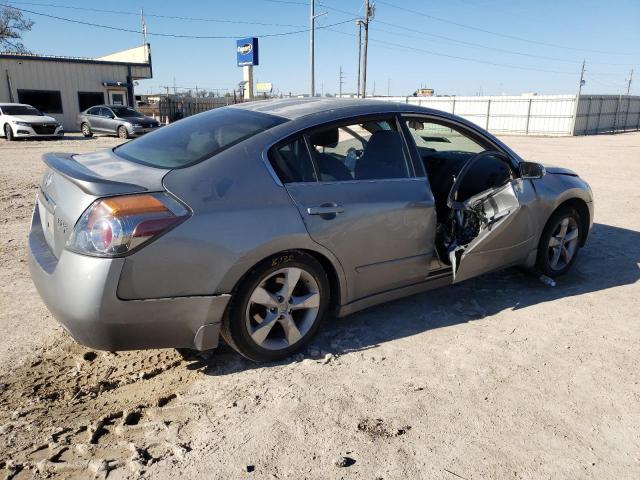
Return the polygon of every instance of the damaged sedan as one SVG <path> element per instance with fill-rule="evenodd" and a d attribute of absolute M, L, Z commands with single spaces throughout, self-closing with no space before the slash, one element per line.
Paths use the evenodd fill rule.
<path fill-rule="evenodd" d="M 29 238 L 31 276 L 47 307 L 77 341 L 93 348 L 109 350 L 174 347 L 203 350 L 217 347 L 220 336 L 243 356 L 255 361 L 271 361 L 288 356 L 305 346 L 328 315 L 344 316 L 373 305 L 458 282 L 501 268 L 521 265 L 553 278 L 570 270 L 593 224 L 593 195 L 587 183 L 571 171 L 525 161 L 497 138 L 461 117 L 416 106 L 375 101 L 312 98 L 263 101 L 221 108 L 190 117 L 110 150 L 85 155 L 45 154 L 46 171 L 39 187 Z"/>

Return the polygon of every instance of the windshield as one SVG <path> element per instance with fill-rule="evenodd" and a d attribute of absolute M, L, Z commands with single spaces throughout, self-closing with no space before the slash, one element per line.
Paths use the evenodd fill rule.
<path fill-rule="evenodd" d="M 124 118 L 127 117 L 134 117 L 139 118 L 144 116 L 143 114 L 131 108 L 127 107 L 110 107 L 114 114 L 118 117 Z"/>
<path fill-rule="evenodd" d="M 35 108 L 27 105 L 5 105 L 0 108 L 5 115 L 21 115 L 44 116 L 41 112 Z"/>
<path fill-rule="evenodd" d="M 179 168 L 188 166 L 213 156 L 223 150 L 286 121 L 283 118 L 265 114 L 226 107 L 212 110 L 181 120 L 115 148 L 114 153 L 128 160 L 159 168 Z"/>

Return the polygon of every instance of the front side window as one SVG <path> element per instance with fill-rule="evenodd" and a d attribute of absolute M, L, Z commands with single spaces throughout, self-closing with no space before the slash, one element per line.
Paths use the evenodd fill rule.
<path fill-rule="evenodd" d="M 232 146 L 286 121 L 284 118 L 262 113 L 227 107 L 212 110 L 186 118 L 126 143 L 114 149 L 115 154 L 131 161 L 159 168 L 179 168 L 188 166 L 211 157 Z"/>
<path fill-rule="evenodd" d="M 340 126 L 324 128 L 311 132 L 308 136 L 315 162 L 321 181 L 339 181 L 406 178 L 410 176 L 401 133 L 397 130 L 395 121 L 385 120 L 373 120 Z"/>
<path fill-rule="evenodd" d="M 23 90 L 19 89 L 18 94 L 19 102 L 31 105 L 42 112 L 49 113 L 63 113 L 61 97 L 61 93 L 58 91 L 32 90 Z"/>

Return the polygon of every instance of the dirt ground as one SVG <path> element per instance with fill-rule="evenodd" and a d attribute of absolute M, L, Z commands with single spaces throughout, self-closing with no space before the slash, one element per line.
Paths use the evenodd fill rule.
<path fill-rule="evenodd" d="M 374 308 L 340 320 L 329 321 L 303 354 L 276 364 L 254 365 L 225 347 L 199 355 L 169 350 L 118 353 L 93 352 L 74 343 L 47 312 L 31 283 L 26 265 L 26 238 L 37 184 L 44 169 L 39 156 L 48 151 L 87 152 L 116 145 L 117 138 L 84 139 L 74 135 L 63 141 L 0 143 L 0 473 L 9 478 L 131 478 L 414 479 L 640 479 L 640 194 L 640 132 L 610 136 L 571 138 L 505 138 L 506 142 L 527 159 L 573 168 L 591 183 L 597 201 L 594 230 L 572 273 L 550 288 L 528 273 L 512 269 Z"/>

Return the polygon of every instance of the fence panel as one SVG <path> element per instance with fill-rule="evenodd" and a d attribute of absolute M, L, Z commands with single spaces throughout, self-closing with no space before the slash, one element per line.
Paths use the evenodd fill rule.
<path fill-rule="evenodd" d="M 576 95 L 536 95 L 531 96 L 424 97 L 378 97 L 379 100 L 393 101 L 418 105 L 458 115 L 494 133 L 502 134 L 565 136 L 640 130 L 640 96 L 582 95 L 576 108 Z"/>

